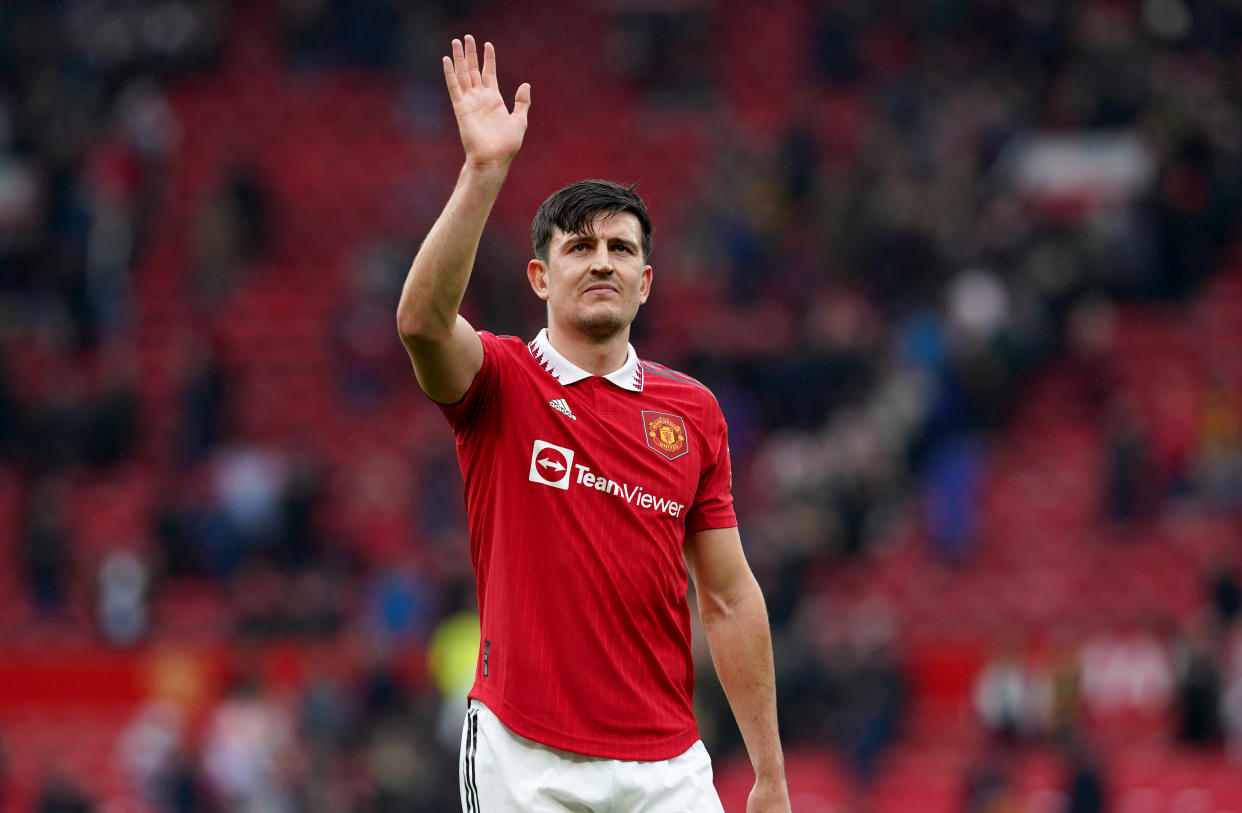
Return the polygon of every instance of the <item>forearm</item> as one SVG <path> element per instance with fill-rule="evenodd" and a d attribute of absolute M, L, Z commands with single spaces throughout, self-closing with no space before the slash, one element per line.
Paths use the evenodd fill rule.
<path fill-rule="evenodd" d="M 717 674 L 733 712 L 758 780 L 784 782 L 784 762 L 778 729 L 771 636 L 765 602 L 757 584 L 752 582 L 732 604 L 705 605 L 700 602 L 700 610 Z"/>
<path fill-rule="evenodd" d="M 508 162 L 479 166 L 467 161 L 448 202 L 419 249 L 404 283 L 397 314 L 398 328 L 403 337 L 410 339 L 445 340 L 451 334 L 470 276 L 482 231 L 508 171 Z"/>

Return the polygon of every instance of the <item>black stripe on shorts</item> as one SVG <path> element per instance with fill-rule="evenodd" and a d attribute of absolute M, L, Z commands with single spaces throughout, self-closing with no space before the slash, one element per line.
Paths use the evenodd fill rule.
<path fill-rule="evenodd" d="M 467 745 L 464 769 L 464 776 L 465 792 L 467 803 L 467 813 L 480 813 L 480 807 L 478 798 L 475 759 L 477 751 L 478 724 L 477 719 L 477 709 L 472 707 L 468 710 L 467 731 Z"/>

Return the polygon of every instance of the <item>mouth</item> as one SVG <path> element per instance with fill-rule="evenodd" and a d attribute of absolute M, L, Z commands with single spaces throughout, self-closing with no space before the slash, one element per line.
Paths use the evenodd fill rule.
<path fill-rule="evenodd" d="M 599 295 L 614 294 L 618 293 L 617 289 L 612 286 L 604 284 L 597 284 L 589 287 L 583 292 L 587 295 L 594 294 Z"/>

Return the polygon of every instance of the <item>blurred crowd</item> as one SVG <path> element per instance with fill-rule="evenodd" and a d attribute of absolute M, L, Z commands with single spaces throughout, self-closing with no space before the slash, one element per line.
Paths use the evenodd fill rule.
<path fill-rule="evenodd" d="M 894 521 L 918 517 L 937 558 L 951 568 L 968 564 L 981 542 L 978 513 L 990 435 L 1010 418 L 1031 373 L 1053 357 L 1079 372 L 1082 406 L 1108 424 L 1104 522 L 1140 521 L 1186 495 L 1211 511 L 1236 513 L 1242 501 L 1242 439 L 1237 380 L 1212 385 L 1197 444 L 1177 459 L 1155 453 L 1151 429 L 1109 382 L 1113 303 L 1186 297 L 1213 268 L 1234 233 L 1242 191 L 1242 8 L 1177 0 L 906 0 L 896 3 L 838 0 L 811 4 L 801 50 L 807 57 L 782 120 L 762 133 L 737 125 L 735 87 L 679 56 L 723 26 L 730 4 L 600 4 L 616 80 L 644 111 L 673 109 L 710 124 L 699 184 L 683 191 L 682 215 L 655 235 L 661 291 L 634 327 L 639 352 L 695 375 L 714 390 L 729 421 L 745 539 L 771 609 L 787 742 L 832 744 L 866 786 L 901 733 L 910 693 L 894 619 L 883 603 L 835 601 L 822 587 L 833 570 L 873 555 Z M 17 1 L 0 8 L 0 464 L 19 501 L 20 535 L 9 551 L 27 597 L 48 629 L 75 625 L 80 605 L 106 641 L 132 647 L 153 633 L 155 597 L 196 581 L 219 587 L 236 641 L 333 640 L 350 631 L 374 645 L 351 675 L 322 675 L 285 697 L 243 670 L 198 726 L 177 707 L 152 703 L 128 726 L 119 751 L 137 790 L 159 810 L 449 810 L 462 677 L 473 667 L 470 572 L 462 567 L 465 538 L 448 429 L 428 437 L 420 461 L 379 453 L 357 479 L 330 470 L 313 444 L 295 451 L 254 444 L 237 430 L 234 376 L 211 332 L 186 325 L 173 416 L 144 414 L 137 309 L 148 307 L 133 276 L 177 163 L 181 126 L 168 89 L 214 70 L 244 3 L 223 0 Z M 1189 743 L 1242 742 L 1237 575 L 1227 561 L 1211 577 L 1212 622 L 1200 632 L 1086 641 L 1078 650 L 1032 657 L 1019 643 L 1001 649 L 982 672 L 975 697 L 981 723 L 1004 741 L 1056 738 L 1089 774 L 1094 758 L 1066 731 L 1092 696 L 1180 707 L 1177 735 Z M 426 71 L 461 21 L 488 14 L 489 2 L 404 4 L 392 0 L 280 0 L 270 38 L 290 74 L 362 71 L 403 82 Z M 342 409 L 363 415 L 407 394 L 408 372 L 389 313 L 425 222 L 401 234 L 359 234 L 338 313 L 321 330 L 331 344 Z M 281 203 L 256 165 L 228 164 L 185 228 L 185 282 L 204 314 L 247 285 L 246 271 L 268 254 Z M 166 472 L 145 539 L 110 553 L 84 574 L 69 503 L 72 484 L 106 479 L 136 460 Z M 720 692 L 707 672 L 700 677 L 704 735 L 722 756 L 739 745 Z M 467 304 L 505 329 L 529 328 L 540 315 L 478 285 Z M 1030 182 L 1043 154 L 1094 155 L 1054 190 Z M 394 100 L 447 142 L 457 137 L 429 94 Z M 40 810 L 89 809 L 69 777 L 51 778 Z M 399 652 L 412 648 L 434 661 L 419 680 L 401 673 Z M 513 257 L 489 242 L 481 249 L 480 278 Z M 1109 160 L 1123 166 L 1121 182 L 1095 173 Z"/>

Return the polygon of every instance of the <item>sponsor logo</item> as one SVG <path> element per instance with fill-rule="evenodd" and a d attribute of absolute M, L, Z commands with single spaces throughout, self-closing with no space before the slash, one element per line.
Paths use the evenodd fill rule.
<path fill-rule="evenodd" d="M 575 466 L 577 473 L 575 482 L 621 499 L 628 503 L 638 507 L 666 513 L 674 517 L 679 517 L 685 506 L 669 499 L 656 497 L 639 486 L 633 486 L 613 480 L 594 473 L 586 466 L 580 464 Z"/>
<path fill-rule="evenodd" d="M 573 450 L 535 439 L 529 476 L 530 481 L 564 490 L 568 490 L 572 473 L 571 469 L 574 457 Z"/>
<path fill-rule="evenodd" d="M 576 421 L 576 416 L 573 414 L 568 405 L 566 399 L 560 398 L 562 399 L 555 399 L 548 402 L 550 407 L 571 419 Z"/>
<path fill-rule="evenodd" d="M 652 411 L 642 411 L 642 417 L 645 428 L 644 435 L 648 446 L 670 460 L 676 459 L 688 452 L 688 444 L 684 422 L 680 416 Z"/>
<path fill-rule="evenodd" d="M 612 496 L 636 507 L 668 514 L 673 517 L 680 517 L 686 506 L 668 498 L 653 495 L 644 488 L 614 480 L 593 471 L 587 465 L 574 464 L 575 450 L 554 445 L 542 440 L 534 440 L 529 481 L 568 491 L 571 482 L 586 488 Z"/>

